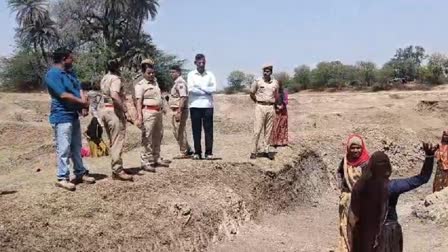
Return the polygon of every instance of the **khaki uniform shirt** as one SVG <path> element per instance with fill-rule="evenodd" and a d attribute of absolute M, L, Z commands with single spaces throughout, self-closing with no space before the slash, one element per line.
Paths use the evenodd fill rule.
<path fill-rule="evenodd" d="M 272 78 L 269 82 L 265 82 L 263 78 L 257 80 L 252 84 L 250 92 L 256 96 L 256 100 L 259 102 L 264 102 L 275 103 L 276 99 L 276 95 L 278 91 L 279 87 L 278 81 Z"/>
<path fill-rule="evenodd" d="M 186 81 L 181 77 L 180 77 L 175 80 L 175 81 L 170 93 L 169 106 L 172 108 L 179 108 L 181 98 L 184 97 L 188 97 L 188 89 Z"/>
<path fill-rule="evenodd" d="M 113 103 L 111 96 L 112 92 L 117 92 L 124 102 L 126 99 L 124 89 L 122 82 L 119 76 L 110 73 L 105 75 L 101 81 L 100 86 L 101 84 L 101 90 L 104 97 L 104 103 Z"/>
<path fill-rule="evenodd" d="M 152 83 L 145 79 L 143 79 L 135 85 L 135 95 L 136 99 L 142 99 L 144 107 L 145 106 L 158 106 L 161 108 L 163 107 L 163 103 L 162 98 L 161 91 L 159 87 L 157 82 L 155 81 Z"/>

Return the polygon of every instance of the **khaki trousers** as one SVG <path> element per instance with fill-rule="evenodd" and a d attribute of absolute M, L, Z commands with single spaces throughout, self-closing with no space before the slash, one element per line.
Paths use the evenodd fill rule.
<path fill-rule="evenodd" d="M 264 131 L 264 144 L 263 149 L 265 152 L 269 152 L 269 145 L 270 139 L 272 132 L 273 124 L 275 116 L 275 110 L 273 105 L 266 105 L 256 104 L 255 109 L 254 133 L 253 138 L 253 148 L 252 153 L 258 153 L 258 147 L 259 141 L 262 131 Z"/>
<path fill-rule="evenodd" d="M 161 143 L 163 135 L 163 116 L 161 111 L 150 110 L 144 109 L 143 112 L 142 142 L 142 152 L 141 156 L 142 160 L 142 164 L 150 164 L 157 163 L 160 157 L 160 151 Z"/>
<path fill-rule="evenodd" d="M 175 138 L 179 145 L 181 154 L 185 154 L 186 152 L 190 150 L 190 147 L 187 140 L 186 128 L 186 124 L 188 119 L 188 109 L 184 109 L 181 114 L 180 120 L 181 121 L 177 122 L 175 116 L 177 112 L 177 110 L 173 110 L 172 118 L 173 134 Z"/>
<path fill-rule="evenodd" d="M 122 155 L 126 134 L 126 119 L 124 113 L 117 111 L 112 108 L 103 108 L 101 111 L 101 120 L 103 124 L 110 141 L 110 151 L 112 162 L 111 160 L 112 173 L 119 173 L 123 168 L 123 164 Z"/>

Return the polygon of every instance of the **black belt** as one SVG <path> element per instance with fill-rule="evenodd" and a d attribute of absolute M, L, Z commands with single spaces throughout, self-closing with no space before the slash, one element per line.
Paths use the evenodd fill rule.
<path fill-rule="evenodd" d="M 273 105 L 276 103 L 267 102 L 258 101 L 255 103 L 259 104 L 264 105 Z"/>

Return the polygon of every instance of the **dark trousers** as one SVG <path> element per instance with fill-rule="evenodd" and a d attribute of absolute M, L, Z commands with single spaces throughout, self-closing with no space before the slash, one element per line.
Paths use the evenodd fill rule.
<path fill-rule="evenodd" d="M 201 139 L 202 131 L 202 127 L 204 128 L 205 136 L 205 155 L 213 155 L 213 118 L 214 108 L 190 108 L 191 119 L 194 144 L 195 154 L 202 155 Z"/>

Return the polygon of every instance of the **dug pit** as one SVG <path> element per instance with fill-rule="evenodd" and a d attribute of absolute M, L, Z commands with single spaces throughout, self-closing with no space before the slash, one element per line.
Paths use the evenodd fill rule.
<path fill-rule="evenodd" d="M 117 183 L 107 180 L 98 183 L 95 187 L 73 193 L 53 191 L 41 196 L 34 206 L 30 206 L 18 198 L 6 201 L 0 207 L 3 217 L 0 233 L 0 250 L 4 251 L 23 250 L 63 250 L 103 251 L 110 250 L 133 251 L 204 251 L 213 243 L 225 240 L 239 232 L 240 227 L 258 218 L 265 213 L 279 213 L 303 204 L 311 204 L 328 188 L 329 178 L 326 166 L 314 151 L 300 152 L 288 162 L 276 161 L 280 168 L 270 169 L 258 166 L 252 163 L 236 163 L 226 162 L 198 163 L 194 169 L 188 168 L 172 170 L 155 176 L 145 175 L 133 184 Z M 7 209 L 16 209 L 13 213 Z"/>

